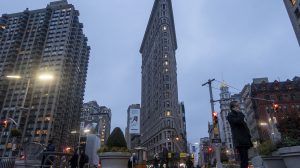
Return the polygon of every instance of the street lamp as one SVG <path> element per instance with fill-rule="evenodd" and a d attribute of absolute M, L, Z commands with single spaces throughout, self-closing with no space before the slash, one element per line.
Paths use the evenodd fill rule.
<path fill-rule="evenodd" d="M 26 88 L 25 92 L 21 105 L 20 109 L 20 114 L 17 122 L 11 118 L 7 118 L 10 120 L 15 124 L 17 129 L 18 129 L 20 122 L 20 121 L 22 117 L 22 113 L 24 109 L 29 110 L 28 108 L 24 108 L 28 92 L 31 80 L 31 79 L 26 77 L 22 77 L 21 75 L 12 74 L 10 75 L 4 76 L 8 79 L 13 80 L 20 80 L 24 79 L 27 80 Z M 42 74 L 38 76 L 38 79 L 41 81 L 49 81 L 54 79 L 53 75 L 49 74 Z M 17 107 L 14 108 L 13 116 L 15 115 Z M 11 132 L 11 126 L 9 129 L 9 132 Z M 23 135 L 21 140 L 22 141 L 23 139 Z M 9 134 L 10 136 L 10 133 Z"/>
<path fill-rule="evenodd" d="M 258 124 L 260 124 L 260 126 L 268 126 L 268 123 L 264 122 L 262 122 Z"/>
<path fill-rule="evenodd" d="M 44 74 L 40 74 L 38 77 L 38 79 L 42 81 L 47 81 L 55 79 L 53 78 L 55 77 L 51 74 L 46 74 L 48 73 Z"/>
<path fill-rule="evenodd" d="M 90 131 L 90 129 L 86 129 L 82 132 L 87 133 L 91 132 Z"/>
<path fill-rule="evenodd" d="M 15 79 L 20 79 L 22 77 L 18 75 L 9 75 L 5 77 Z"/>

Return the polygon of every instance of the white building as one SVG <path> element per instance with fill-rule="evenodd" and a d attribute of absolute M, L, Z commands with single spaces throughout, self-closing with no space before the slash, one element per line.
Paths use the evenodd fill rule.
<path fill-rule="evenodd" d="M 226 150 L 230 159 L 234 159 L 234 150 L 232 137 L 231 128 L 229 123 L 227 120 L 227 116 L 230 111 L 231 94 L 227 85 L 226 84 L 222 84 L 220 88 L 221 91 L 220 96 L 220 115 L 222 117 L 218 119 L 221 120 L 220 125 L 220 133 L 222 141 L 223 142 L 224 142 L 226 146 Z"/>

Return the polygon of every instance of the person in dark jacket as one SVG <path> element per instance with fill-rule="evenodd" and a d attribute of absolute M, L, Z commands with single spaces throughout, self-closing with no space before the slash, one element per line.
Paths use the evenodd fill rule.
<path fill-rule="evenodd" d="M 72 157 L 69 161 L 71 168 L 78 168 L 78 160 L 79 156 L 76 151 L 75 151 Z"/>
<path fill-rule="evenodd" d="M 248 151 L 253 145 L 251 141 L 251 137 L 249 129 L 245 121 L 244 122 L 245 117 L 243 113 L 240 110 L 240 106 L 238 102 L 233 100 L 230 104 L 230 106 L 231 112 L 228 114 L 227 119 L 230 125 L 232 134 L 233 141 L 234 147 L 238 150 L 241 162 L 240 167 L 241 168 L 248 168 Z"/>
<path fill-rule="evenodd" d="M 128 166 L 126 167 L 131 168 L 132 168 L 132 164 L 133 164 L 131 160 L 131 158 L 129 158 L 128 161 Z"/>
<path fill-rule="evenodd" d="M 189 168 L 193 168 L 193 162 L 189 156 L 186 162 L 186 167 Z"/>
<path fill-rule="evenodd" d="M 158 164 L 159 164 L 158 154 L 156 154 L 155 153 L 154 160 L 153 164 L 154 168 L 159 168 Z"/>
<path fill-rule="evenodd" d="M 89 163 L 89 157 L 86 155 L 84 149 L 81 153 L 79 163 L 79 168 L 84 168 L 85 164 Z"/>
<path fill-rule="evenodd" d="M 162 157 L 161 159 L 160 166 L 162 168 L 165 164 L 167 168 L 168 166 L 168 148 L 167 150 L 166 146 L 163 146 L 162 153 Z"/>

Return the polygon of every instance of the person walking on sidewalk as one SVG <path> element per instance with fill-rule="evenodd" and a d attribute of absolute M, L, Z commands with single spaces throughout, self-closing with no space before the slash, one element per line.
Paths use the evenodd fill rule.
<path fill-rule="evenodd" d="M 86 154 L 84 150 L 81 152 L 81 153 L 79 161 L 79 168 L 84 168 L 85 165 L 89 163 L 89 158 Z"/>
<path fill-rule="evenodd" d="M 245 115 L 240 111 L 240 107 L 239 102 L 235 101 L 231 101 L 230 106 L 231 112 L 228 114 L 227 119 L 229 123 L 231 128 L 232 134 L 233 143 L 236 149 L 238 150 L 241 162 L 240 164 L 240 168 L 248 168 L 248 162 L 249 160 L 248 155 L 248 151 L 253 145 L 251 141 L 251 137 L 249 129 L 245 121 Z"/>
<path fill-rule="evenodd" d="M 69 161 L 71 168 L 78 168 L 78 160 L 79 156 L 77 152 L 75 151 L 72 157 Z"/>

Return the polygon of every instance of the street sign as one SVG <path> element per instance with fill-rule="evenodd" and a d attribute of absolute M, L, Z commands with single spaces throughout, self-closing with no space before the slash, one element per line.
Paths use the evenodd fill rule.
<path fill-rule="evenodd" d="M 180 158 L 186 158 L 187 156 L 187 154 L 185 153 L 180 153 Z"/>
<path fill-rule="evenodd" d="M 221 143 L 221 139 L 217 138 L 219 139 L 212 139 L 212 143 Z"/>
<path fill-rule="evenodd" d="M 168 158 L 171 159 L 172 157 L 172 153 L 168 153 Z"/>

